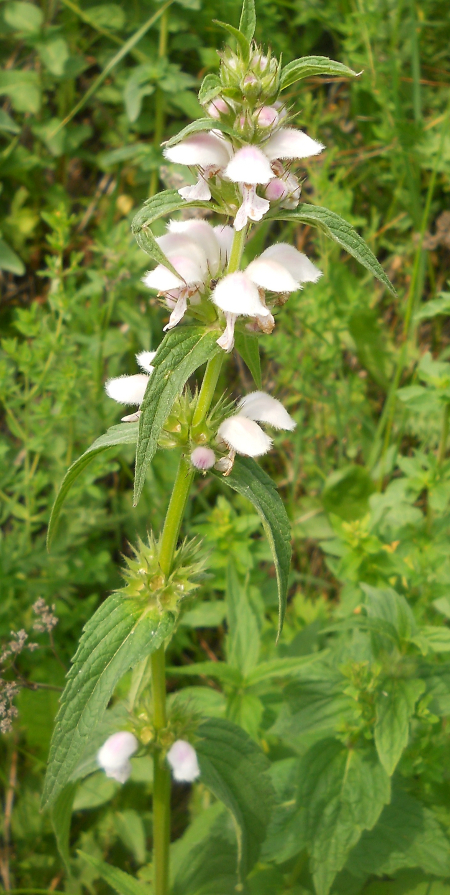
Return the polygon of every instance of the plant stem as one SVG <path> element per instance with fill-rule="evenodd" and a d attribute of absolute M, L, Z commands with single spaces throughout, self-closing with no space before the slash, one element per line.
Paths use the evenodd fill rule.
<path fill-rule="evenodd" d="M 169 881 L 170 807 L 170 772 L 157 747 L 154 754 L 153 808 L 153 837 L 154 895 L 168 895 Z M 195 470 L 183 455 L 180 461 L 161 536 L 159 561 L 162 573 L 167 577 L 171 571 L 174 554 L 187 501 Z M 165 651 L 163 645 L 151 655 L 152 685 L 154 721 L 156 736 L 167 726 L 165 671 Z M 193 418 L 192 427 L 201 425 L 207 414 L 211 405 L 224 357 L 224 352 L 222 351 L 208 361 Z M 227 272 L 231 273 L 239 269 L 245 244 L 246 228 L 234 234 Z"/>
<path fill-rule="evenodd" d="M 442 422 L 440 439 L 437 458 L 438 466 L 441 466 L 445 459 L 446 454 L 450 420 L 450 403 L 446 403 L 444 408 Z"/>
<path fill-rule="evenodd" d="M 160 147 L 164 130 L 165 106 L 165 101 L 164 94 L 160 87 L 157 87 L 155 95 L 155 119 L 153 143 L 154 147 L 158 151 Z M 168 13 L 165 11 L 160 20 L 160 27 L 158 51 L 158 60 L 161 61 L 165 60 L 167 53 L 168 29 Z M 159 170 L 155 168 L 151 174 L 149 189 L 149 198 L 153 197 L 157 192 L 159 179 Z"/>

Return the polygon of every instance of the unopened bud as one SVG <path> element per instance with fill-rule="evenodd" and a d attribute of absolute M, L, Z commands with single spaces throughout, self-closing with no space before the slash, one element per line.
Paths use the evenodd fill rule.
<path fill-rule="evenodd" d="M 259 112 L 257 116 L 257 124 L 261 127 L 265 128 L 273 126 L 277 122 L 278 118 L 278 113 L 276 109 L 272 106 L 263 106 Z"/>
<path fill-rule="evenodd" d="M 207 470 L 213 467 L 216 459 L 214 452 L 211 448 L 204 446 L 198 446 L 192 451 L 190 459 L 193 466 L 197 469 L 203 471 Z"/>
<path fill-rule="evenodd" d="M 191 744 L 183 740 L 177 740 L 172 746 L 167 755 L 167 759 L 172 769 L 173 776 L 176 781 L 183 782 L 191 782 L 200 776 L 200 769 L 198 763 L 196 751 Z"/>
<path fill-rule="evenodd" d="M 221 97 L 216 97 L 208 106 L 206 111 L 209 116 L 215 119 L 220 119 L 221 115 L 225 115 L 229 113 L 230 110 L 228 105 Z"/>

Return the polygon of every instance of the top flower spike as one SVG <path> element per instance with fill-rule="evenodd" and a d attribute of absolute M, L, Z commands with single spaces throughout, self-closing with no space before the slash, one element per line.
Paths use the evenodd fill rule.
<path fill-rule="evenodd" d="M 207 200 L 224 194 L 234 219 L 234 228 L 239 232 L 250 221 L 259 222 L 269 209 L 272 201 L 282 207 L 296 208 L 300 199 L 300 182 L 284 163 L 318 155 L 325 147 L 301 131 L 284 125 L 288 116 L 286 108 L 277 98 L 279 90 L 279 62 L 269 55 L 265 56 L 253 45 L 249 60 L 227 48 L 221 55 L 220 80 L 214 89 L 212 98 L 207 90 L 205 100 L 206 112 L 216 126 L 208 132 L 195 133 L 164 149 L 164 155 L 170 161 L 197 169 L 197 182 L 193 185 L 180 188 L 179 193 L 186 201 Z M 257 193 L 257 188 L 264 190 L 264 197 Z"/>

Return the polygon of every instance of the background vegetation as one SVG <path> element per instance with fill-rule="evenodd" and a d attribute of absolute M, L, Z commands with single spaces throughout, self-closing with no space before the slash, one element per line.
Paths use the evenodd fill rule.
<path fill-rule="evenodd" d="M 273 3 L 259 0 L 257 38 L 288 60 L 304 54 L 326 54 L 364 73 L 356 81 L 311 79 L 292 88 L 301 127 L 328 146 L 322 158 L 305 162 L 304 199 L 338 212 L 361 231 L 399 291 L 396 300 L 337 248 L 302 226 L 294 234 L 278 224 L 277 238 L 293 238 L 325 272 L 320 282 L 290 300 L 273 335 L 263 340 L 265 387 L 284 402 L 299 425 L 263 463 L 279 486 L 292 520 L 294 547 L 290 602 L 281 642 L 275 645 L 277 606 L 274 573 L 257 518 L 243 499 L 222 494 L 208 478 L 199 482 L 189 506 L 189 524 L 207 540 L 212 573 L 172 641 L 169 661 L 180 668 L 171 684 L 207 713 L 238 721 L 271 758 L 273 783 L 281 801 L 248 887 L 253 895 L 318 893 L 448 895 L 450 891 L 450 752 L 445 720 L 450 711 L 449 617 L 450 460 L 446 459 L 450 395 L 450 292 L 446 292 L 450 249 L 449 10 L 445 0 L 311 0 Z M 62 891 L 75 895 L 109 892 L 95 868 L 77 856 L 76 848 L 148 880 L 151 827 L 151 764 L 136 758 L 131 782 L 123 789 L 97 772 L 78 787 L 72 831 L 72 877 L 66 875 L 47 815 L 39 814 L 39 800 L 58 693 L 85 620 L 120 580 L 121 553 L 163 519 L 175 461 L 171 453 L 158 453 L 137 510 L 132 508 L 132 447 L 94 461 L 75 484 L 50 555 L 44 546 L 52 500 L 68 465 L 120 415 L 102 390 L 106 377 L 135 372 L 134 353 L 157 346 L 165 317 L 140 281 L 149 261 L 130 236 L 130 218 L 151 191 L 179 183 L 185 171 L 162 163 L 158 143 L 200 112 L 195 95 L 202 75 L 215 69 L 223 36 L 212 22 L 218 4 L 191 0 L 172 4 L 165 17 L 154 2 L 78 4 L 69 0 L 30 4 L 8 0 L 0 5 L 1 54 L 0 169 L 3 183 L 0 252 L 1 282 L 1 461 L 0 620 L 3 712 L 7 721 L 13 679 L 21 689 L 12 702 L 20 712 L 1 742 L 3 844 L 0 868 L 3 890 Z M 395 796 L 374 831 L 352 840 L 344 831 L 359 824 L 341 789 L 326 825 L 320 785 L 309 784 L 312 757 L 337 771 L 330 785 L 341 786 L 338 743 L 374 741 L 385 768 L 393 776 Z M 200 784 L 193 795 L 181 785 L 174 792 L 174 839 L 182 836 L 190 815 L 194 832 L 174 846 L 175 869 L 221 818 Z M 212 664 L 224 659 L 246 677 L 269 658 L 317 654 L 317 671 L 290 681 L 266 679 L 244 686 Z M 226 369 L 226 386 L 234 397 L 253 388 L 250 373 L 236 356 Z M 393 697 L 400 733 L 383 741 L 381 701 L 387 692 Z M 219 17 L 237 25 L 240 3 L 223 0 Z M 210 894 L 211 871 L 209 878 L 174 891 Z M 269 229 L 265 223 L 256 230 L 249 252 L 259 253 Z M 364 601 L 369 615 L 392 629 L 359 625 Z M 55 607 L 56 627 L 43 619 L 40 599 Z M 341 852 L 330 870 L 329 842 L 336 834 Z M 295 803 L 311 806 L 306 824 Z M 208 869 L 208 850 L 203 842 L 200 864 Z M 234 891 L 227 879 L 213 893 Z M 237 605 L 243 636 L 234 628 Z M 207 660 L 206 672 L 188 666 Z M 30 650 L 20 630 L 39 646 Z"/>

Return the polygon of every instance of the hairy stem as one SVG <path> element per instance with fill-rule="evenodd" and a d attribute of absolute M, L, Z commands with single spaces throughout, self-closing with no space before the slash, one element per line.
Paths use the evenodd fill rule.
<path fill-rule="evenodd" d="M 156 748 L 154 757 L 153 812 L 153 841 L 154 891 L 155 895 L 168 895 L 169 879 L 170 809 L 170 771 L 161 756 L 160 750 Z M 170 574 L 175 550 L 186 505 L 194 475 L 194 469 L 186 458 L 182 455 L 179 465 L 163 528 L 160 544 L 160 569 L 166 577 Z M 154 723 L 156 736 L 167 726 L 165 669 L 165 651 L 163 646 L 152 654 L 151 659 Z M 208 362 L 193 417 L 192 426 L 198 426 L 203 422 L 211 405 L 224 357 L 222 351 Z M 245 244 L 246 228 L 234 235 L 227 273 L 234 272 L 239 269 Z"/>

